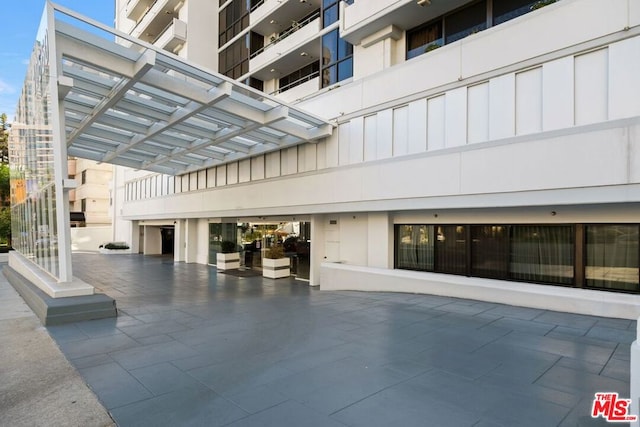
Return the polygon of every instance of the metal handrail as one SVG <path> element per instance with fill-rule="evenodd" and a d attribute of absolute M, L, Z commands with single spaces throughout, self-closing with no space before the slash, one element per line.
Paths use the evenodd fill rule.
<path fill-rule="evenodd" d="M 259 49 L 255 52 L 250 55 L 250 59 L 252 59 L 269 48 L 298 30 L 302 28 L 307 25 L 320 16 L 320 12 L 319 10 L 304 20 L 300 22 L 294 22 L 294 24 L 282 33 L 272 41 L 268 44 Z"/>
<path fill-rule="evenodd" d="M 285 91 L 293 87 L 294 87 L 311 80 L 316 77 L 320 76 L 320 71 L 316 71 L 312 73 L 286 85 L 273 92 L 270 93 L 270 95 L 276 95 Z"/>

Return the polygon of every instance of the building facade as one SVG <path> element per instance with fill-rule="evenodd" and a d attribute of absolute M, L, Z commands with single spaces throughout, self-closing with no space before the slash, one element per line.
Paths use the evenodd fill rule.
<path fill-rule="evenodd" d="M 230 227 L 262 221 L 298 221 L 310 224 L 310 283 L 320 288 L 428 292 L 548 307 L 591 312 L 581 300 L 609 300 L 637 306 L 639 286 L 640 178 L 640 78 L 640 6 L 630 0 L 611 1 L 605 9 L 594 0 L 565 0 L 554 2 L 490 0 L 476 1 L 355 0 L 351 2 L 313 1 L 231 1 L 221 1 L 217 10 L 208 10 L 208 29 L 219 24 L 204 59 L 190 54 L 190 44 L 204 41 L 188 37 L 191 29 L 202 24 L 183 19 L 188 35 L 174 52 L 226 75 L 332 121 L 336 127 L 331 137 L 320 140 L 170 177 L 122 170 L 121 236 L 143 252 L 157 252 L 159 227 L 174 226 L 176 261 L 208 263 L 215 237 L 211 223 Z M 152 11 L 160 1 L 117 1 L 118 25 L 128 31 L 133 12 L 153 3 L 143 19 L 165 19 L 170 11 Z M 174 7 L 173 15 L 185 16 L 181 8 L 197 7 L 189 0 Z M 600 307 L 595 312 L 612 314 Z"/>

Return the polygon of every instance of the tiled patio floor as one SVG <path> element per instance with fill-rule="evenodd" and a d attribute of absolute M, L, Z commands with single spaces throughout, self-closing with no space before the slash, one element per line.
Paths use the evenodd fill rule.
<path fill-rule="evenodd" d="M 129 255 L 74 254 L 74 273 L 117 300 L 120 317 L 47 328 L 120 426 L 543 426 L 608 425 L 601 419 L 591 419 L 590 410 L 595 391 L 614 391 L 629 397 L 629 349 L 636 331 L 636 321 L 584 316 L 460 299 L 397 293 L 324 292 L 292 279 L 242 278 L 216 273 L 216 268 L 193 264 L 175 264 L 169 258 Z"/>

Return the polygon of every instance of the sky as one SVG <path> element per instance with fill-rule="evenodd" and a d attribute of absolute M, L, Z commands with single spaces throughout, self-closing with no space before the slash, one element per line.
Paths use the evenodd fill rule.
<path fill-rule="evenodd" d="M 13 121 L 16 106 L 21 92 L 28 63 L 34 43 L 37 31 L 45 4 L 45 0 L 0 0 L 0 5 L 4 5 L 3 10 L 10 11 L 4 15 L 0 29 L 0 113 L 6 113 L 9 122 Z M 115 0 L 56 0 L 55 3 L 113 27 Z"/>

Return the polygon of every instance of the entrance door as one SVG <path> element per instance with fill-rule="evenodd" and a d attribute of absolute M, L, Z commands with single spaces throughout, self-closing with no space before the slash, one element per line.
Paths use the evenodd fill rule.
<path fill-rule="evenodd" d="M 162 250 L 162 254 L 174 254 L 174 227 L 162 227 L 161 230 Z"/>

